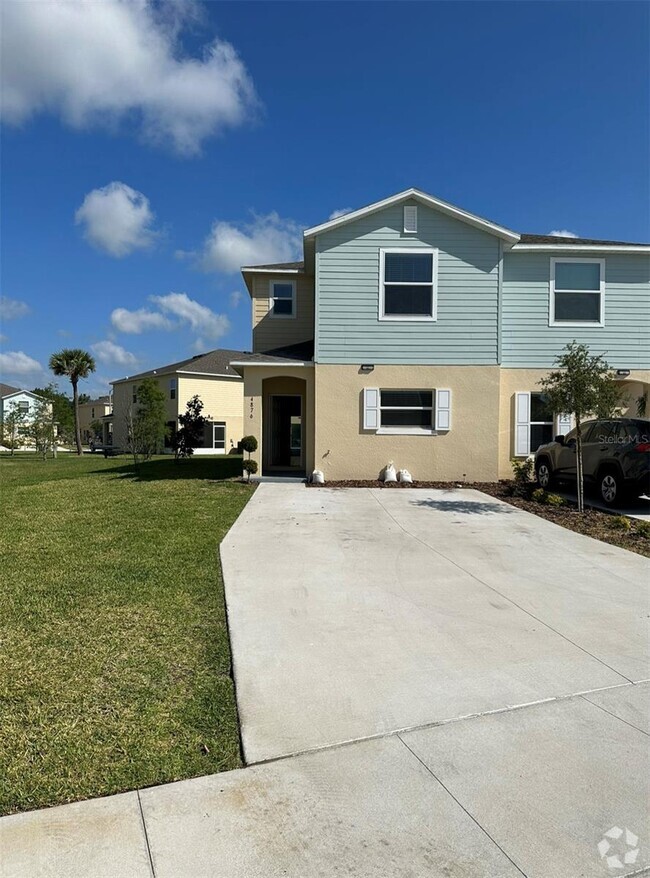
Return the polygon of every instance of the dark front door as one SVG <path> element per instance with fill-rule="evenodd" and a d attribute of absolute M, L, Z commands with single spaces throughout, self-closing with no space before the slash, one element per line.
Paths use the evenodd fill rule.
<path fill-rule="evenodd" d="M 302 453 L 302 398 L 298 395 L 271 395 L 270 400 L 270 428 L 268 465 L 275 470 L 303 470 Z"/>

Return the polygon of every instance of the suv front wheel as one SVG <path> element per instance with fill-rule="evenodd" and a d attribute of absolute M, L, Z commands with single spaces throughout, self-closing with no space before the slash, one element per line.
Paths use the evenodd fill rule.
<path fill-rule="evenodd" d="M 623 480 L 617 471 L 609 469 L 601 472 L 598 481 L 599 492 L 601 500 L 608 506 L 615 506 L 621 502 L 623 498 L 624 488 Z"/>

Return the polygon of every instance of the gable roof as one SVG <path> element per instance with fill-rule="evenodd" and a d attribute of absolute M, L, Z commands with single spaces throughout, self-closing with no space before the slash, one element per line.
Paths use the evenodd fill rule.
<path fill-rule="evenodd" d="M 15 393 L 20 392 L 20 388 L 17 388 L 0 382 L 0 397 L 4 398 L 4 397 Z"/>
<path fill-rule="evenodd" d="M 240 377 L 236 371 L 230 367 L 230 361 L 246 355 L 244 351 L 225 349 L 217 349 L 203 354 L 199 354 L 181 361 L 163 366 L 114 381 L 109 383 L 113 384 L 171 373 L 183 373 L 211 375 L 238 379 Z"/>
<path fill-rule="evenodd" d="M 434 197 L 415 188 L 410 188 L 387 198 L 305 230 L 304 235 L 305 239 L 355 221 L 363 217 L 404 201 L 412 199 L 461 221 L 501 238 L 511 244 L 517 243 L 520 237 L 518 233 Z"/>

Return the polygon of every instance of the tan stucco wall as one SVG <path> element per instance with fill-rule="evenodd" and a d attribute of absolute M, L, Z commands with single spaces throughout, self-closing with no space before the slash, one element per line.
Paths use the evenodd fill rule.
<path fill-rule="evenodd" d="M 182 413 L 185 409 L 187 401 L 194 395 L 198 395 L 204 404 L 203 415 L 212 421 L 224 421 L 226 425 L 226 453 L 233 446 L 237 445 L 243 435 L 243 380 L 231 378 L 220 378 L 205 376 L 193 376 L 179 374 L 177 399 L 178 403 L 178 412 Z"/>
<path fill-rule="evenodd" d="M 527 369 L 515 368 L 509 369 L 501 368 L 500 373 L 499 438 L 499 478 L 508 478 L 512 476 L 511 460 L 514 456 L 514 429 L 515 393 L 520 392 L 541 392 L 539 381 L 548 375 L 551 369 Z M 631 373 L 629 378 L 620 381 L 626 402 L 622 409 L 622 414 L 636 415 L 636 398 L 647 391 L 650 380 L 650 371 L 637 371 Z"/>
<path fill-rule="evenodd" d="M 298 387 L 303 387 L 303 441 L 306 472 L 310 473 L 314 467 L 314 368 L 293 366 L 283 367 L 246 366 L 244 370 L 244 435 L 254 435 L 258 442 L 258 450 L 250 456 L 258 462 L 258 472 L 261 472 L 264 449 L 264 434 L 263 401 L 270 393 L 296 393 Z M 295 378 L 304 381 L 304 385 L 295 385 Z M 268 384 L 264 384 L 266 379 L 273 379 Z"/>
<path fill-rule="evenodd" d="M 316 467 L 324 472 L 326 480 L 377 478 L 389 460 L 393 460 L 396 467 L 409 469 L 415 480 L 495 480 L 497 476 L 497 444 L 499 401 L 499 366 L 433 366 L 379 365 L 369 374 L 360 374 L 358 365 L 316 365 Z M 452 426 L 451 431 L 437 435 L 380 435 L 362 430 L 362 391 L 364 387 L 415 389 L 443 388 L 452 390 Z"/>
<path fill-rule="evenodd" d="M 253 352 L 263 352 L 314 339 L 314 278 L 306 275 L 287 275 L 257 274 L 253 276 L 252 285 Z M 294 317 L 272 317 L 269 313 L 270 281 L 296 281 L 296 313 Z"/>

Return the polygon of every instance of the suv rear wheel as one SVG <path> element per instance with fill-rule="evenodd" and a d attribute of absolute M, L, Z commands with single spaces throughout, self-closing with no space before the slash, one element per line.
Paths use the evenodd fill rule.
<path fill-rule="evenodd" d="M 552 486 L 554 480 L 550 464 L 546 458 L 542 458 L 537 462 L 536 469 L 536 474 L 537 482 L 541 488 L 546 489 Z"/>
<path fill-rule="evenodd" d="M 598 483 L 598 487 L 601 500 L 608 506 L 615 506 L 622 501 L 624 492 L 624 484 L 620 475 L 616 470 L 610 469 L 605 469 L 599 474 Z"/>

